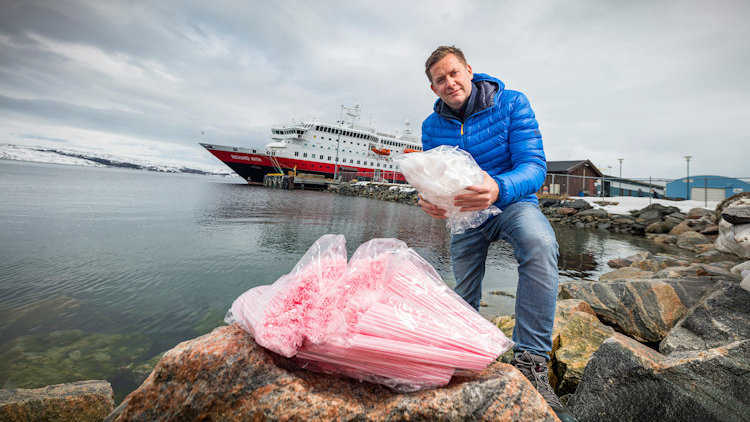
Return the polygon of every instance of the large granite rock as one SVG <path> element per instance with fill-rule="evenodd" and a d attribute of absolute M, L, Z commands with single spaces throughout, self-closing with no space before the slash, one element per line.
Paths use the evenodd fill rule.
<path fill-rule="evenodd" d="M 748 224 L 750 223 L 750 206 L 745 205 L 743 206 L 735 206 L 727 208 L 721 213 L 721 217 L 726 221 L 730 223 L 735 225 Z"/>
<path fill-rule="evenodd" d="M 576 214 L 578 211 L 577 209 L 570 207 L 561 207 L 557 209 L 557 214 L 567 216 Z"/>
<path fill-rule="evenodd" d="M 714 277 L 695 277 L 697 278 L 674 279 L 616 280 L 608 282 L 592 282 L 588 281 L 570 282 L 561 285 L 559 297 L 566 299 L 574 298 L 584 300 L 593 308 L 600 320 L 631 336 L 640 341 L 647 342 L 657 342 L 662 340 L 677 322 L 686 314 L 688 309 L 696 304 L 713 285 L 716 280 Z"/>
<path fill-rule="evenodd" d="M 676 242 L 677 246 L 684 249 L 693 250 L 695 249 L 696 245 L 705 244 L 709 244 L 713 242 L 706 236 L 694 231 L 688 231 L 679 235 Z"/>
<path fill-rule="evenodd" d="M 595 209 L 591 208 L 593 209 L 586 209 L 582 211 L 581 211 L 576 215 L 579 217 L 591 216 L 599 218 L 607 218 L 609 215 L 607 211 L 603 209 L 599 208 Z"/>
<path fill-rule="evenodd" d="M 670 230 L 669 234 L 677 236 L 679 236 L 684 233 L 687 232 L 695 231 L 695 230 L 691 228 L 688 222 L 688 220 L 685 220 L 675 226 Z"/>
<path fill-rule="evenodd" d="M 573 200 L 563 201 L 559 204 L 563 207 L 568 207 L 573 208 L 577 210 L 585 210 L 593 208 L 586 200 L 578 199 Z"/>
<path fill-rule="evenodd" d="M 666 355 L 678 351 L 708 349 L 726 345 L 733 342 L 750 339 L 750 293 L 740 287 L 738 281 L 725 281 L 717 283 L 716 289 L 710 293 L 706 299 L 691 309 L 684 319 L 680 320 L 659 345 L 659 350 Z"/>
<path fill-rule="evenodd" d="M 110 413 L 114 406 L 113 389 L 107 381 L 90 380 L 64 384 L 51 385 L 46 387 L 34 389 L 8 389 L 0 390 L 0 421 L 100 421 Z"/>
<path fill-rule="evenodd" d="M 600 282 L 622 279 L 636 279 L 649 278 L 653 273 L 652 271 L 648 271 L 643 269 L 630 266 L 632 267 L 623 267 L 600 275 L 599 280 Z"/>
<path fill-rule="evenodd" d="M 670 226 L 668 222 L 662 221 L 658 221 L 648 224 L 645 230 L 646 233 L 656 233 L 660 234 L 663 233 L 667 233 L 675 226 Z"/>
<path fill-rule="evenodd" d="M 739 277 L 743 277 L 749 274 L 750 274 L 750 261 L 746 261 L 733 266 L 730 270 L 730 272 L 734 275 Z"/>
<path fill-rule="evenodd" d="M 704 276 L 727 277 L 732 277 L 728 270 L 717 266 L 697 263 L 691 265 L 670 267 L 663 269 L 653 274 L 652 278 L 682 278 L 696 276 L 700 277 Z"/>
<path fill-rule="evenodd" d="M 714 245 L 716 250 L 727 253 L 731 253 L 744 258 L 750 258 L 750 224 L 734 225 L 724 220 L 719 222 L 719 234 Z"/>
<path fill-rule="evenodd" d="M 701 351 L 677 353 L 666 357 L 626 336 L 617 333 L 605 341 L 592 356 L 584 372 L 582 382 L 569 402 L 572 412 L 580 422 L 595 421 L 748 421 L 750 417 L 750 340 L 738 341 L 722 347 Z"/>
<path fill-rule="evenodd" d="M 655 272 L 666 268 L 680 266 L 685 266 L 690 264 L 689 261 L 676 256 L 659 254 L 655 256 L 650 256 L 644 259 L 633 259 L 631 266 L 642 269 L 642 270 Z"/>
<path fill-rule="evenodd" d="M 602 324 L 596 316 L 586 312 L 574 312 L 569 315 L 564 325 L 560 326 L 557 337 L 559 344 L 554 353 L 554 372 L 557 378 L 556 391 L 559 396 L 574 393 L 580 382 L 586 365 L 590 357 L 601 345 L 605 340 L 614 334 L 614 329 Z"/>
<path fill-rule="evenodd" d="M 702 208 L 693 208 L 689 210 L 686 218 L 689 219 L 699 219 L 705 217 L 710 217 L 712 214 L 712 212 L 706 209 Z"/>
<path fill-rule="evenodd" d="M 548 364 L 550 368 L 550 382 L 560 397 L 573 393 L 579 384 L 584 369 L 592 353 L 598 349 L 604 340 L 614 333 L 613 329 L 601 323 L 593 310 L 585 301 L 577 299 L 564 299 L 557 302 L 554 324 L 551 358 Z M 500 316 L 491 321 L 509 337 L 511 337 L 516 319 L 512 316 Z M 509 363 L 513 356 L 512 350 L 502 357 L 502 361 Z"/>
<path fill-rule="evenodd" d="M 478 375 L 467 377 L 455 377 L 447 387 L 400 395 L 382 386 L 300 369 L 293 361 L 270 352 L 257 345 L 250 336 L 235 325 L 218 328 L 209 334 L 180 344 L 166 353 L 146 381 L 123 401 L 107 420 L 363 420 L 456 420 L 537 420 L 552 421 L 557 419 L 544 400 L 522 374 L 512 366 L 497 362 Z"/>

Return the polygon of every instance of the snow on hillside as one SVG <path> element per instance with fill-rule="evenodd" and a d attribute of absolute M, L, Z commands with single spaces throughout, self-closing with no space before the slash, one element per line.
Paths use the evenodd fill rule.
<path fill-rule="evenodd" d="M 619 197 L 607 197 L 603 198 L 599 197 L 571 197 L 570 200 L 579 199 L 583 199 L 590 203 L 593 207 L 604 209 L 609 213 L 620 214 L 627 214 L 632 210 L 639 210 L 644 208 L 651 204 L 656 203 L 666 206 L 674 206 L 680 209 L 680 212 L 686 213 L 693 208 L 704 208 L 710 210 L 714 210 L 718 204 L 717 200 L 707 202 L 694 200 L 676 201 L 661 199 L 656 199 L 645 197 L 617 196 Z M 602 206 L 595 203 L 600 201 L 615 202 L 618 204 Z"/>
<path fill-rule="evenodd" d="M 140 156 L 114 155 L 69 148 L 65 149 L 59 148 L 49 148 L 34 146 L 25 146 L 10 144 L 0 144 L 0 159 L 16 160 L 60 164 L 88 166 L 129 168 L 163 172 L 221 175 L 235 175 L 229 169 L 223 166 L 208 166 L 201 163 L 188 163 L 159 158 L 152 159 Z"/>

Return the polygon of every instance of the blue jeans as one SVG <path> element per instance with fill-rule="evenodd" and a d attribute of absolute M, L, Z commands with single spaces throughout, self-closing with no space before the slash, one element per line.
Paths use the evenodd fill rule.
<path fill-rule="evenodd" d="M 518 282 L 515 305 L 516 322 L 512 337 L 515 343 L 514 350 L 518 352 L 526 350 L 534 354 L 545 356 L 552 348 L 552 337 L 558 285 L 558 245 L 551 226 L 536 204 L 528 202 L 517 202 L 506 207 L 504 211 L 478 227 L 452 237 L 450 249 L 453 269 L 457 284 L 455 290 L 463 299 L 476 309 L 479 308 L 487 254 L 490 243 L 498 239 L 506 240 L 513 248 L 515 257 L 518 262 Z"/>

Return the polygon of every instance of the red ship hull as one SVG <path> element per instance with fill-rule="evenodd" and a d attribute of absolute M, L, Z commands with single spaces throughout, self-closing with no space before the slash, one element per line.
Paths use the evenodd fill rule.
<path fill-rule="evenodd" d="M 361 180 L 374 180 L 398 183 L 406 183 L 404 176 L 400 173 L 392 170 L 367 168 L 348 165 L 340 165 L 336 166 L 332 163 L 277 157 L 271 157 L 265 154 L 242 152 L 237 148 L 201 144 L 211 153 L 246 181 L 251 184 L 257 184 L 262 185 L 264 176 L 271 173 L 278 173 L 278 169 L 274 164 L 272 158 L 278 163 L 284 173 L 295 170 L 303 173 L 321 175 L 327 178 L 334 178 L 334 174 L 345 181 L 354 179 Z"/>

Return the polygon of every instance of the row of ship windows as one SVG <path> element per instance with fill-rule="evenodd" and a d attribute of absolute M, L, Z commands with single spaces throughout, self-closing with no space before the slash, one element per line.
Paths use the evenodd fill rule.
<path fill-rule="evenodd" d="M 357 154 L 355 155 L 360 155 L 360 152 L 356 152 L 350 149 L 348 150 L 343 149 L 339 151 L 342 153 L 343 153 L 347 152 Z M 299 156 L 299 152 L 297 151 L 295 151 L 295 156 Z M 325 148 L 321 144 L 320 148 L 323 149 Z M 368 155 L 367 153 L 363 152 L 362 155 Z M 330 145 L 327 149 L 330 150 L 332 150 L 331 149 Z M 315 148 L 315 144 L 313 144 L 312 147 Z M 307 146 L 307 144 L 304 145 Z"/>
<path fill-rule="evenodd" d="M 301 130 L 291 129 L 287 129 L 285 130 L 272 130 L 273 135 L 274 134 L 280 135 L 289 134 L 296 134 L 300 137 L 304 132 Z"/>
<path fill-rule="evenodd" d="M 336 135 L 340 134 L 346 136 L 362 139 L 375 140 L 375 138 L 365 134 L 342 130 L 329 127 L 321 126 L 316 126 L 315 130 Z"/>
<path fill-rule="evenodd" d="M 376 163 L 370 160 L 369 165 L 379 167 L 381 167 L 381 163 Z M 364 160 L 356 160 L 356 164 L 368 165 L 368 161 L 360 162 Z M 388 168 L 393 169 L 393 164 L 388 165 L 383 163 L 382 168 Z M 355 159 L 349 159 L 349 164 L 354 164 Z M 332 160 L 332 157 L 328 155 L 327 160 L 330 161 Z M 311 158 L 314 159 L 316 158 L 316 154 L 312 154 Z M 303 157 L 306 158 L 308 154 L 303 152 Z M 341 162 L 346 164 L 346 159 L 342 159 Z M 325 157 L 321 154 L 318 158 L 322 159 Z M 295 152 L 295 156 L 299 156 L 299 152 Z M 334 160 L 338 161 L 338 157 Z M 396 168 L 398 169 L 398 165 Z"/>
<path fill-rule="evenodd" d="M 353 145 L 354 143 L 354 141 L 348 141 L 344 140 L 340 142 L 343 143 L 349 143 Z M 326 138 L 321 136 L 320 138 L 321 140 L 325 140 Z M 317 138 L 317 136 L 313 134 L 313 138 Z M 328 140 L 333 140 L 333 139 L 329 137 Z M 303 145 L 307 146 L 307 142 Z M 358 147 L 360 144 L 361 143 L 357 143 Z M 315 145 L 313 144 L 312 146 L 314 147 Z M 323 148 L 323 146 L 320 147 Z M 330 150 L 330 147 L 329 148 Z"/>
<path fill-rule="evenodd" d="M 388 140 L 381 140 L 381 143 L 384 145 L 400 147 L 407 147 L 421 150 L 422 149 L 417 146 L 411 146 L 403 143 L 390 141 Z M 353 141 L 349 141 L 343 140 L 342 143 L 347 143 L 347 142 L 353 145 L 354 143 Z M 325 140 L 325 137 L 321 136 L 320 139 Z M 317 138 L 317 136 L 313 134 L 313 138 Z M 334 140 L 330 137 L 328 137 L 328 140 Z M 372 141 L 376 141 L 375 139 L 371 139 Z M 358 147 L 361 143 L 357 143 Z M 307 146 L 307 143 L 305 143 L 305 146 Z M 314 144 L 313 147 L 315 146 Z"/>

